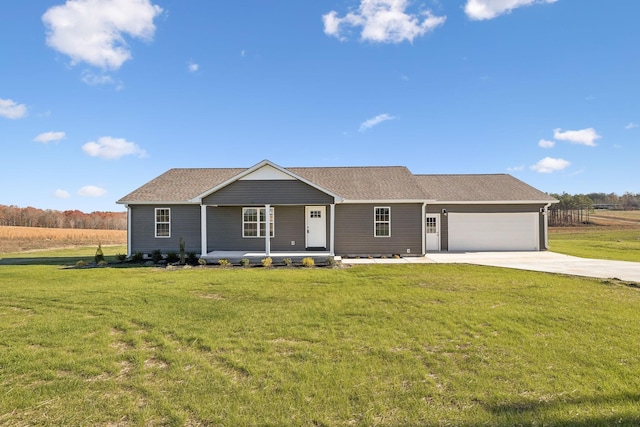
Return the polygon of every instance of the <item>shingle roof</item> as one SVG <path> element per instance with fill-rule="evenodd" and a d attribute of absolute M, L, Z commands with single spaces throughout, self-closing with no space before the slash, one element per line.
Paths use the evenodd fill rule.
<path fill-rule="evenodd" d="M 286 168 L 286 170 L 348 201 L 379 200 L 426 200 L 449 201 L 554 201 L 555 199 L 515 178 L 507 174 L 491 175 L 414 175 L 404 166 L 388 166 L 386 167 L 318 167 Z M 241 168 L 191 168 L 189 169 L 172 169 L 145 184 L 119 200 L 118 203 L 186 203 L 248 170 Z"/>
<path fill-rule="evenodd" d="M 487 174 L 477 175 L 472 174 L 468 175 L 415 175 L 416 179 L 428 198 L 440 201 L 461 201 L 478 202 L 485 201 L 489 202 L 504 201 L 532 201 L 553 202 L 557 200 L 508 174 Z"/>
<path fill-rule="evenodd" d="M 188 169 L 171 169 L 120 199 L 117 203 L 150 202 L 186 202 L 220 184 L 247 170 L 238 168 L 190 168 Z"/>
<path fill-rule="evenodd" d="M 413 175 L 405 166 L 393 166 L 389 167 L 337 167 L 287 168 L 287 170 L 299 176 L 348 200 L 423 200 L 425 196 L 421 188 L 416 183 Z"/>

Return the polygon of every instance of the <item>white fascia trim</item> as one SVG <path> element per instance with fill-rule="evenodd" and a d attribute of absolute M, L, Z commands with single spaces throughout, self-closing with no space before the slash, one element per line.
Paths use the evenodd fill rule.
<path fill-rule="evenodd" d="M 431 203 L 435 203 L 434 200 L 414 199 L 382 199 L 360 200 L 350 200 L 346 199 L 342 201 L 342 204 L 416 204 Z"/>
<path fill-rule="evenodd" d="M 190 201 L 196 203 L 201 203 L 202 199 L 207 196 L 250 174 L 264 166 L 270 166 L 285 174 L 310 186 L 332 197 L 338 201 L 343 201 L 341 197 L 322 187 L 297 175 L 278 165 L 277 165 L 270 161 L 265 159 L 257 164 L 236 175 L 236 176 L 191 199 Z"/>
<path fill-rule="evenodd" d="M 116 202 L 117 204 L 134 205 L 197 205 L 197 202 L 187 201 L 128 201 L 126 202 Z"/>
<path fill-rule="evenodd" d="M 542 204 L 557 203 L 560 201 L 555 201 L 551 202 L 547 200 L 518 200 L 508 201 L 503 201 L 435 201 L 431 204 L 443 205 L 441 204 L 458 205 L 482 205 L 493 204 L 497 205 L 516 204 Z"/>

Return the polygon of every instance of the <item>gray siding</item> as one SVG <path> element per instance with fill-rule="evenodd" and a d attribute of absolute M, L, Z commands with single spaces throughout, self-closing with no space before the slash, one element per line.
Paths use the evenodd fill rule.
<path fill-rule="evenodd" d="M 335 255 L 389 255 L 394 254 L 407 255 L 407 249 L 410 249 L 410 255 L 421 255 L 422 248 L 422 204 L 340 204 L 336 206 L 335 235 Z M 391 237 L 374 237 L 374 210 L 375 206 L 380 207 L 390 206 L 391 210 Z"/>
<path fill-rule="evenodd" d="M 202 204 L 224 206 L 222 205 L 251 206 L 268 204 L 277 205 L 326 205 L 334 202 L 332 197 L 300 181 L 294 180 L 239 180 L 204 198 Z"/>
<path fill-rule="evenodd" d="M 544 251 L 545 234 L 544 236 L 544 215 L 540 213 L 540 209 L 544 207 L 544 204 L 502 204 L 500 205 L 427 205 L 426 213 L 441 213 L 442 209 L 446 209 L 448 213 L 505 213 L 534 212 L 539 213 L 540 217 L 539 236 L 540 243 L 539 248 Z M 448 224 L 448 217 L 441 214 L 441 251 L 448 251 L 448 237 L 449 233 Z"/>
<path fill-rule="evenodd" d="M 200 205 L 131 205 L 131 223 L 130 227 L 132 231 L 130 253 L 142 252 L 148 254 L 155 250 L 160 250 L 164 253 L 170 251 L 178 253 L 180 236 L 185 240 L 185 251 L 199 253 L 201 249 L 200 222 Z M 155 208 L 171 208 L 171 238 L 155 238 Z"/>
<path fill-rule="evenodd" d="M 242 206 L 224 207 L 207 207 L 207 243 L 209 252 L 214 250 L 243 251 L 263 251 L 265 247 L 265 238 L 242 238 Z M 305 251 L 305 206 L 279 206 L 275 205 L 274 209 L 275 221 L 275 235 L 271 240 L 271 251 Z M 329 233 L 329 211 L 327 207 L 327 234 Z M 327 235 L 327 242 L 329 242 L 329 236 Z"/>

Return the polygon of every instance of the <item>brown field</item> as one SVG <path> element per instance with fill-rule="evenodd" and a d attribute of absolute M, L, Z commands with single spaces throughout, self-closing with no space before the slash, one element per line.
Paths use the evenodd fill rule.
<path fill-rule="evenodd" d="M 604 210 L 598 210 L 590 214 L 590 224 L 586 225 L 582 225 L 559 227 L 549 227 L 549 234 L 585 233 L 587 230 L 596 232 L 599 231 L 613 231 L 636 230 L 640 229 L 640 211 L 626 211 Z"/>
<path fill-rule="evenodd" d="M 591 217 L 595 220 L 603 220 L 605 221 L 610 220 L 629 221 L 636 222 L 640 223 L 640 210 L 628 211 L 604 210 L 598 210 L 591 214 Z"/>
<path fill-rule="evenodd" d="M 24 227 L 0 226 L 0 254 L 46 249 L 61 248 L 96 245 L 99 243 L 103 245 L 126 245 L 127 241 L 126 230 L 103 230 L 81 229 L 68 229 L 46 228 Z"/>

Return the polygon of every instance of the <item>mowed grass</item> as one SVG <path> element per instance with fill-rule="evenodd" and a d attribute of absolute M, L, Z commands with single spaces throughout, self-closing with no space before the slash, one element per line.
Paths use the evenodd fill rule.
<path fill-rule="evenodd" d="M 0 254 L 0 265 L 74 265 L 81 260 L 87 263 L 93 263 L 98 245 L 94 246 L 79 246 L 71 248 L 62 249 L 34 250 L 30 251 Z M 110 245 L 102 246 L 103 253 L 107 262 L 115 263 L 117 254 L 127 254 L 127 249 L 126 245 Z"/>
<path fill-rule="evenodd" d="M 486 267 L 435 265 L 377 265 L 338 269 L 183 269 L 129 268 L 67 269 L 54 266 L 0 266 L 0 425 L 389 425 L 448 425 L 465 426 L 558 425 L 563 426 L 636 425 L 640 424 L 640 290 L 631 286 L 604 281 Z"/>
<path fill-rule="evenodd" d="M 582 257 L 615 260 L 640 262 L 640 211 L 598 211 L 595 215 L 600 217 L 591 219 L 592 225 L 577 227 L 549 227 L 549 245 L 551 251 Z M 624 222 L 618 221 L 622 218 Z"/>

